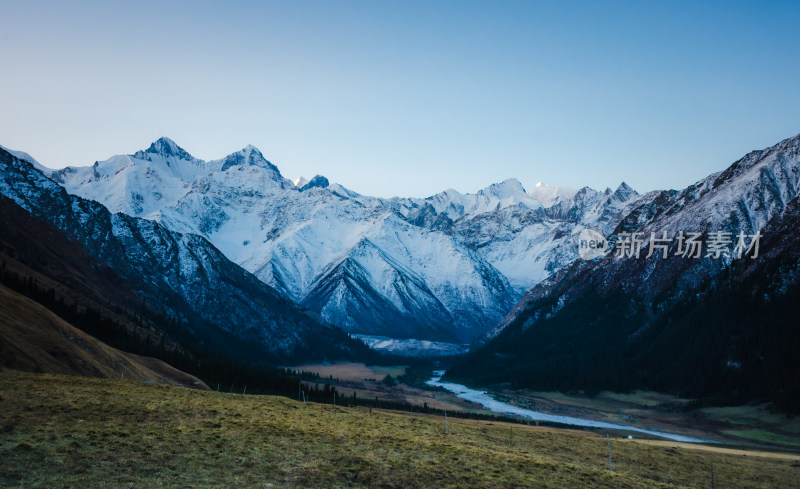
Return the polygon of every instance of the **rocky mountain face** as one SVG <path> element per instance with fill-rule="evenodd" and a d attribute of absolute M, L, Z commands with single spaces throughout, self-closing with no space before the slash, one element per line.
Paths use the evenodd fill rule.
<path fill-rule="evenodd" d="M 708 177 L 679 192 L 664 191 L 634 207 L 614 228 L 607 253 L 593 260 L 578 260 L 532 288 L 496 328 L 486 336 L 487 343 L 448 371 L 448 376 L 481 383 L 512 382 L 515 386 L 543 389 L 620 389 L 647 388 L 693 396 L 717 396 L 729 400 L 774 400 L 786 408 L 799 405 L 800 389 L 792 375 L 800 367 L 796 353 L 800 340 L 796 317 L 800 288 L 800 162 L 800 135 L 763 150 L 751 152 L 724 171 Z"/>
<path fill-rule="evenodd" d="M 32 164 L 0 149 L 0 192 L 32 216 L 52 226 L 126 281 L 126 288 L 134 291 L 143 300 L 184 324 L 201 347 L 249 358 L 254 361 L 279 361 L 293 358 L 320 359 L 347 356 L 366 347 L 349 337 L 339 329 L 321 324 L 316 315 L 299 307 L 228 259 L 202 236 L 171 231 L 157 222 L 110 211 L 100 203 L 68 194 L 66 190 L 34 168 Z M 153 145 L 148 151 L 159 151 L 171 158 L 187 158 L 178 148 L 163 141 Z M 250 153 L 227 159 L 221 165 L 239 165 L 250 158 Z M 142 152 L 141 157 L 146 158 L 152 153 Z M 140 204 L 151 205 L 142 198 Z"/>
<path fill-rule="evenodd" d="M 657 194 L 639 195 L 624 183 L 615 191 L 600 192 L 587 188 L 576 191 L 539 185 L 529 194 L 516 179 L 494 184 L 472 195 L 449 190 L 425 199 L 396 198 L 386 199 L 364 196 L 317 176 L 310 180 L 289 181 L 256 149 L 250 146 L 217 161 L 199 161 L 165 137 L 133 155 L 116 156 L 88 167 L 65 168 L 50 175 L 71 193 L 103 203 L 111 210 L 159 222 L 166 230 L 201 235 L 232 260 L 294 302 L 317 312 L 326 320 L 354 333 L 468 343 L 499 322 L 528 289 L 577 258 L 576 236 L 586 226 L 610 233 L 631 210 L 651 201 Z"/>

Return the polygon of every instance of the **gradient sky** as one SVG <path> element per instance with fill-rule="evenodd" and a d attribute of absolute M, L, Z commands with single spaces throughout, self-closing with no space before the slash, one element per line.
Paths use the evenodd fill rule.
<path fill-rule="evenodd" d="M 358 192 L 381 196 L 428 196 L 449 187 L 468 193 L 513 176 L 529 189 L 539 181 L 570 187 L 616 187 L 623 179 L 639 191 L 682 187 L 724 168 L 750 150 L 764 148 L 800 131 L 800 2 L 640 2 L 294 1 L 278 2 L 116 2 L 3 2 L 0 36 L 0 145 L 28 152 L 49 168 L 86 164 L 145 148 L 158 137 L 168 136 L 198 158 L 215 159 L 253 143 L 289 178 L 321 174 Z"/>

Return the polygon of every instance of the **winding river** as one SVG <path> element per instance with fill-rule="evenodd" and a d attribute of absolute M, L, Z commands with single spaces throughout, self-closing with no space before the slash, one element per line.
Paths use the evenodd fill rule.
<path fill-rule="evenodd" d="M 549 422 L 582 427 L 621 430 L 642 433 L 681 442 L 696 443 L 718 443 L 712 440 L 698 438 L 623 425 L 581 418 L 548 414 L 516 406 L 494 399 L 485 391 L 474 390 L 460 384 L 440 381 L 445 371 L 434 371 L 434 377 L 425 383 L 430 386 L 441 387 L 461 398 L 481 405 L 488 410 L 501 414 L 521 417 L 537 421 Z"/>

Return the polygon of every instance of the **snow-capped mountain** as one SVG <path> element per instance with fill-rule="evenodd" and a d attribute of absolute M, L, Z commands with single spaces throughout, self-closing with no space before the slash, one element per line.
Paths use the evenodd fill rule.
<path fill-rule="evenodd" d="M 468 343 L 498 322 L 527 290 L 553 272 L 577 259 L 575 237 L 587 225 L 610 232 L 629 211 L 655 196 L 640 196 L 624 184 L 615 191 L 600 192 L 587 188 L 576 191 L 542 186 L 528 194 L 518 180 L 510 179 L 468 195 L 451 189 L 424 199 L 401 198 L 385 199 L 361 195 L 319 176 L 290 182 L 256 149 L 250 146 L 217 161 L 198 160 L 169 139 L 161 138 L 144 151 L 111 158 L 88 167 L 73 167 L 53 172 L 51 177 L 76 195 L 101 202 L 113 211 L 157 221 L 173 231 L 201 234 L 234 261 L 293 300 L 319 312 L 323 318 L 354 333 Z"/>
<path fill-rule="evenodd" d="M 513 377 L 518 386 L 537 389 L 652 389 L 690 396 L 715 395 L 778 401 L 796 412 L 800 395 L 800 387 L 793 376 L 798 368 L 797 302 L 800 295 L 800 234 L 796 231 L 800 216 L 800 134 L 765 150 L 753 151 L 727 168 L 680 191 L 662 191 L 639 203 L 617 225 L 608 240 L 617 244 L 595 260 L 578 260 L 533 287 L 500 324 L 487 335 L 488 342 L 449 370 L 447 375 L 480 383 L 506 382 Z M 687 237 L 697 232 L 696 248 L 690 248 Z M 639 256 L 631 242 L 640 236 Z M 652 241 L 654 253 L 648 257 Z"/>
<path fill-rule="evenodd" d="M 190 334 L 207 349 L 230 352 L 238 342 L 252 348 L 247 353 L 255 361 L 276 361 L 289 358 L 323 358 L 363 347 L 336 328 L 320 323 L 316 315 L 295 305 L 251 274 L 229 260 L 203 237 L 169 230 L 158 222 L 110 212 L 100 203 L 68 194 L 65 189 L 35 169 L 32 164 L 0 148 L 0 192 L 33 216 L 51 225 L 121 276 L 140 297 L 168 316 L 185 320 L 192 330 Z M 164 145 L 166 157 L 153 159 L 167 168 L 185 154 L 180 154 L 177 147 Z M 162 180 L 166 186 L 177 186 L 177 177 Z M 149 196 L 140 203 L 150 205 L 154 196 Z M 98 175 L 107 169 L 94 168 Z M 119 158 L 113 161 L 124 169 Z M 240 357 L 246 353 L 241 349 L 237 353 Z"/>
<path fill-rule="evenodd" d="M 529 191 L 529 195 L 543 204 L 549 206 L 555 203 L 556 199 L 562 199 L 567 200 L 574 196 L 577 192 L 577 190 L 565 187 L 549 185 L 542 182 L 538 182 L 533 189 Z"/>
<path fill-rule="evenodd" d="M 45 167 L 35 159 L 29 154 L 23 151 L 13 150 L 0 145 L 0 149 L 4 150 L 10 154 L 18 158 L 18 159 L 26 161 L 32 164 L 32 166 L 41 172 L 48 175 L 53 171 Z"/>
<path fill-rule="evenodd" d="M 764 229 L 767 223 L 786 208 L 787 204 L 800 195 L 800 134 L 767 149 L 752 151 L 725 170 L 711 175 L 680 191 L 651 192 L 651 197 L 637 202 L 635 206 L 621 205 L 631 211 L 622 219 L 612 218 L 619 223 L 612 233 L 607 226 L 605 234 L 613 241 L 621 233 L 640 233 L 642 256 L 648 252 L 652 234 L 657 238 L 666 236 L 674 238 L 682 231 L 685 235 L 695 232 L 707 237 L 710 232 L 730 232 L 730 249 L 736 245 L 739 232 L 751 236 Z M 674 239 L 669 242 L 669 258 L 662 261 L 619 258 L 612 254 L 599 263 L 579 261 L 570 269 L 564 268 L 561 275 L 553 275 L 528 292 L 504 320 L 489 333 L 490 338 L 497 334 L 532 303 L 557 291 L 563 302 L 569 299 L 559 287 L 567 275 L 573 276 L 591 269 L 593 277 L 604 288 L 624 287 L 627 292 L 637 291 L 651 296 L 660 293 L 666 285 L 679 280 L 678 292 L 690 289 L 729 266 L 735 258 L 731 252 L 707 259 L 703 250 L 698 260 L 689 260 L 674 254 L 679 241 Z M 582 292 L 575 291 L 571 295 L 578 298 Z M 619 202 L 629 202 L 623 194 Z"/>

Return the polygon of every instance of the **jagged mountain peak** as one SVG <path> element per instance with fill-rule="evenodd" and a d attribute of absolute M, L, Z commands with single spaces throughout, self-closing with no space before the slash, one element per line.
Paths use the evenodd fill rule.
<path fill-rule="evenodd" d="M 632 187 L 631 187 L 624 181 L 622 181 L 615 191 L 619 192 L 621 191 L 628 192 L 635 192 Z"/>
<path fill-rule="evenodd" d="M 148 153 L 160 155 L 166 158 L 172 156 L 187 160 L 194 160 L 194 157 L 168 137 L 161 137 L 150 145 L 147 150 L 137 152 L 135 156 L 141 153 Z"/>
<path fill-rule="evenodd" d="M 292 183 L 299 189 L 306 185 L 309 181 L 308 179 L 303 176 L 298 176 Z"/>
<path fill-rule="evenodd" d="M 499 183 L 495 183 L 479 191 L 477 194 L 493 196 L 502 199 L 522 194 L 527 194 L 522 184 L 515 178 L 508 178 Z"/>
<path fill-rule="evenodd" d="M 132 217 L 122 213 L 113 214 L 99 202 L 68 194 L 65 189 L 34 170 L 30 164 L 0 149 L 0 200 L 8 198 L 33 218 L 60 231 L 78 248 L 81 259 L 91 256 L 118 274 L 113 280 L 121 280 L 137 294 L 136 301 L 144 309 L 145 303 L 154 304 L 165 316 L 185 319 L 191 326 L 181 340 L 184 346 L 195 344 L 211 345 L 219 352 L 231 352 L 257 360 L 283 361 L 293 356 L 316 356 L 317 361 L 332 358 L 352 348 L 364 350 L 363 345 L 350 339 L 342 332 L 318 321 L 316 317 L 280 296 L 276 291 L 228 259 L 206 239 L 200 236 L 172 231 L 154 221 Z M 51 230 L 41 236 L 42 241 L 54 240 Z"/>
<path fill-rule="evenodd" d="M 325 188 L 329 186 L 329 180 L 325 177 L 321 175 L 316 175 L 309 181 L 299 188 L 299 191 L 303 192 L 312 188 Z"/>
<path fill-rule="evenodd" d="M 577 190 L 570 188 L 547 184 L 543 182 L 538 182 L 532 190 L 528 192 L 529 195 L 540 202 L 545 205 L 552 205 L 558 198 L 570 199 L 576 195 Z"/>
<path fill-rule="evenodd" d="M 335 324 L 373 332 L 373 325 L 352 320 L 349 308 L 392 303 L 399 307 L 408 299 L 421 305 L 419 310 L 439 311 L 433 299 L 444 305 L 453 321 L 452 328 L 478 332 L 507 312 L 504 306 L 517 300 L 522 293 L 579 257 L 572 236 L 587 226 L 609 236 L 624 217 L 644 205 L 635 222 L 637 226 L 664 210 L 674 198 L 671 194 L 653 203 L 655 196 L 637 194 L 626 182 L 603 193 L 588 187 L 575 191 L 542 184 L 527 192 L 518 179 L 508 179 L 467 195 L 450 189 L 424 199 L 407 198 L 381 199 L 353 193 L 319 175 L 311 179 L 285 180 L 256 147 L 249 146 L 224 158 L 202 163 L 156 157 L 147 164 L 132 164 L 129 157 L 120 157 L 100 169 L 102 180 L 87 169 L 80 178 L 63 179 L 67 189 L 107 204 L 114 210 L 154 219 L 177 231 L 201 234 L 237 263 L 297 301 L 304 301 L 314 289 L 316 298 L 307 304 Z M 378 254 L 361 257 L 357 241 L 366 236 L 389 258 L 379 259 Z M 356 273 L 354 261 L 346 276 L 331 271 L 348 256 L 365 269 Z M 419 286 L 403 281 L 412 276 L 418 277 Z M 359 296 L 370 297 L 370 302 L 359 303 Z M 394 294 L 408 285 L 410 293 Z M 383 262 L 403 265 L 394 268 Z"/>
<path fill-rule="evenodd" d="M 634 196 L 639 195 L 636 191 L 625 182 L 623 180 L 614 192 L 614 195 L 622 200 L 627 200 Z"/>
<path fill-rule="evenodd" d="M 229 155 L 224 158 L 221 170 L 225 171 L 230 168 L 235 166 L 246 165 L 257 166 L 271 170 L 280 176 L 280 172 L 276 166 L 275 166 L 265 158 L 259 149 L 251 145 L 248 145 L 241 150 Z"/>
<path fill-rule="evenodd" d="M 566 377 L 570 389 L 662 389 L 684 396 L 731 396 L 736 402 L 782 400 L 796 409 L 797 391 L 783 391 L 789 381 L 774 373 L 797 371 L 795 314 L 798 290 L 798 202 L 800 198 L 800 137 L 795 136 L 768 148 L 749 153 L 726 169 L 703 179 L 681 191 L 654 191 L 632 199 L 635 206 L 621 222 L 613 234 L 630 233 L 664 237 L 650 239 L 650 256 L 611 252 L 598 261 L 577 260 L 533 287 L 492 333 L 495 337 L 483 349 L 447 370 L 455 377 L 468 370 L 487 384 L 525 378 L 520 387 L 547 390 Z M 695 231 L 701 233 L 729 232 L 733 239 L 728 247 L 723 241 L 720 253 L 712 252 L 709 240 L 703 240 L 697 257 L 688 257 L 679 233 Z M 761 242 L 758 252 L 735 252 L 739 232 L 754 237 L 750 244 Z M 616 195 L 633 192 L 624 182 L 607 201 L 620 208 Z M 657 239 L 665 252 L 652 254 Z M 624 378 L 626 385 L 613 384 Z"/>

